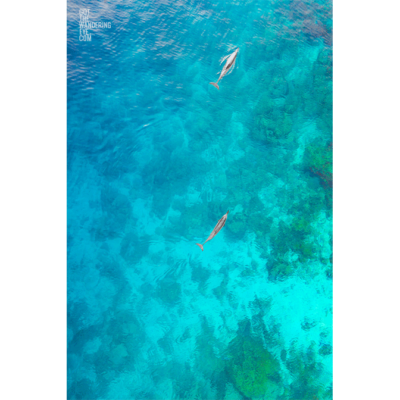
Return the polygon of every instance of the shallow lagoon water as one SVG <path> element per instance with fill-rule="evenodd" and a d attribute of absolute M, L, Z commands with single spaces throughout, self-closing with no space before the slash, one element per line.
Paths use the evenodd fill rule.
<path fill-rule="evenodd" d="M 161 399 L 332 399 L 332 4 L 325 1 L 217 1 L 97 2 L 68 2 L 68 398 L 92 400 Z M 111 22 L 111 28 L 90 29 L 91 41 L 79 41 L 79 9 L 88 8 L 90 22 Z M 240 50 L 234 70 L 219 82 L 220 91 L 208 84 L 217 79 L 221 69 L 220 60 L 239 46 Z M 219 220 L 230 209 L 225 228 L 201 250 L 194 243 L 203 243 Z"/>

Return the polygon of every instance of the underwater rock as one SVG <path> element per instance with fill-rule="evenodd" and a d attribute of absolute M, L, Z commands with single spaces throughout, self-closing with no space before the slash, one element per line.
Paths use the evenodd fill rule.
<path fill-rule="evenodd" d="M 130 310 L 122 310 L 124 311 L 119 311 L 111 321 L 109 331 L 108 329 L 108 334 L 112 335 L 113 339 L 120 341 L 125 341 L 134 338 L 136 343 L 144 340 L 145 330 L 141 326 L 137 318 L 134 313 Z"/>
<path fill-rule="evenodd" d="M 319 354 L 325 356 L 332 354 L 332 346 L 329 344 L 324 344 L 320 347 L 319 352 Z"/>
<path fill-rule="evenodd" d="M 196 266 L 192 266 L 192 280 L 197 282 L 200 284 L 205 284 L 208 279 L 211 275 L 211 271 L 205 268 L 204 268 L 200 265 Z"/>
<path fill-rule="evenodd" d="M 128 197 L 110 186 L 106 186 L 101 193 L 101 204 L 103 215 L 98 219 L 94 225 L 93 232 L 96 240 L 100 241 L 110 239 L 121 236 L 127 224 L 132 219 L 132 207 Z"/>
<path fill-rule="evenodd" d="M 84 379 L 77 380 L 73 382 L 70 388 L 68 388 L 68 393 L 67 395 L 68 399 L 75 400 L 84 399 L 88 392 L 89 393 L 94 393 L 94 386 L 95 386 L 92 381 L 86 378 L 82 378 Z"/>
<path fill-rule="evenodd" d="M 207 203 L 197 203 L 190 207 L 180 208 L 181 216 L 180 215 L 179 226 L 183 235 L 189 238 L 194 238 L 195 237 L 199 238 L 204 237 L 204 241 L 207 238 L 208 230 L 212 230 L 215 224 L 213 226 L 214 221 L 209 218 L 209 208 Z"/>
<path fill-rule="evenodd" d="M 220 285 L 213 289 L 212 291 L 215 296 L 221 301 L 223 301 L 224 296 L 227 294 L 228 290 L 227 291 L 227 286 L 229 282 L 229 278 L 225 277 L 224 278 Z"/>
<path fill-rule="evenodd" d="M 324 47 L 319 53 L 316 62 L 314 63 L 312 72 L 314 77 L 314 83 L 317 84 L 319 90 L 324 89 L 328 92 L 331 92 L 331 82 L 332 76 L 333 58 L 332 49 Z M 317 77 L 324 77 L 325 81 L 321 80 L 316 82 Z"/>
<path fill-rule="evenodd" d="M 287 82 L 281 74 L 275 74 L 273 78 L 269 85 L 269 91 L 272 98 L 274 98 L 283 97 L 287 95 L 288 91 L 288 84 Z"/>
<path fill-rule="evenodd" d="M 309 318 L 305 318 L 305 319 L 301 324 L 301 328 L 306 331 L 307 331 L 313 328 L 317 325 L 317 321 L 308 319 Z"/>
<path fill-rule="evenodd" d="M 231 219 L 232 219 L 226 227 L 228 231 L 232 233 L 235 238 L 239 240 L 243 238 L 246 232 L 247 228 L 247 217 L 242 213 L 234 215 Z"/>
<path fill-rule="evenodd" d="M 125 236 L 121 242 L 120 254 L 124 259 L 127 263 L 134 264 L 140 261 L 141 258 L 148 253 L 149 242 L 145 237 L 139 238 L 136 232 L 130 232 Z"/>
<path fill-rule="evenodd" d="M 330 262 L 326 268 L 325 273 L 326 277 L 329 279 L 333 279 L 333 269 L 332 262 Z"/>
<path fill-rule="evenodd" d="M 124 361 L 124 360 L 128 355 L 128 353 L 125 346 L 122 344 L 120 344 L 112 348 L 110 355 L 110 360 L 111 360 L 113 364 L 118 365 L 122 364 Z"/>
<path fill-rule="evenodd" d="M 240 274 L 239 276 L 244 278 L 249 277 L 253 277 L 257 276 L 257 272 L 251 268 L 245 268 Z"/>
<path fill-rule="evenodd" d="M 104 215 L 94 220 L 92 225 L 90 228 L 90 232 L 93 237 L 95 241 L 104 242 L 117 238 L 122 236 L 127 222 L 129 220 L 121 220 L 110 218 L 106 215 Z"/>
<path fill-rule="evenodd" d="M 84 153 L 91 154 L 96 153 L 102 144 L 104 138 L 104 134 L 102 126 L 99 122 L 95 121 L 85 121 L 78 125 L 73 125 L 68 127 L 68 141 L 71 147 L 75 148 L 80 151 Z"/>
<path fill-rule="evenodd" d="M 164 302 L 168 304 L 173 305 L 180 301 L 181 293 L 181 285 L 172 279 L 170 278 L 166 278 L 158 282 L 157 293 L 158 297 Z"/>
<path fill-rule="evenodd" d="M 174 350 L 174 343 L 169 334 L 170 333 L 166 333 L 164 336 L 157 341 L 158 346 L 164 351 L 166 355 L 170 356 L 173 354 Z"/>
<path fill-rule="evenodd" d="M 191 146 L 200 146 L 198 150 L 202 149 L 202 146 L 205 146 L 205 142 L 199 139 L 206 137 L 211 137 L 211 133 L 213 130 L 214 121 L 209 113 L 195 113 L 190 116 L 187 120 L 185 124 L 185 129 L 189 132 L 191 132 L 191 136 L 189 144 Z"/>

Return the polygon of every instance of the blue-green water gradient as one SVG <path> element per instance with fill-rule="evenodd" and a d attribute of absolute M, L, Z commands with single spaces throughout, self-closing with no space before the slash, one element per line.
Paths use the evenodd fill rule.
<path fill-rule="evenodd" d="M 332 4 L 328 1 L 243 1 L 68 1 L 68 283 L 68 399 L 103 400 L 242 399 L 311 400 L 332 399 Z M 221 59 L 240 47 L 234 70 L 219 82 L 219 91 L 208 83 L 218 79 Z M 89 22 L 110 22 L 111 27 L 90 28 L 90 41 L 80 41 L 80 9 L 89 9 Z M 201 250 L 195 243 L 203 243 L 219 219 L 230 210 L 225 228 Z"/>

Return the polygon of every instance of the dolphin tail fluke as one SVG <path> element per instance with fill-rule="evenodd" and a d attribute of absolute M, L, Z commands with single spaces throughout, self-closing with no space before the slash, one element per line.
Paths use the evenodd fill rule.
<path fill-rule="evenodd" d="M 196 245 L 198 245 L 200 247 L 202 251 L 204 251 L 203 246 L 202 244 L 196 243 Z"/>
<path fill-rule="evenodd" d="M 210 83 L 210 84 L 217 88 L 219 91 L 219 87 L 217 83 L 211 82 Z"/>

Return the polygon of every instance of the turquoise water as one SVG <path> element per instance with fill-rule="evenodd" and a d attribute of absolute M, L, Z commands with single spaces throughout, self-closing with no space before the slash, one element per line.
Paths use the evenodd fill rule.
<path fill-rule="evenodd" d="M 162 1 L 148 2 L 68 2 L 68 276 L 68 399 L 148 400 L 193 399 L 235 400 L 240 399 L 332 399 L 332 3 L 324 1 Z M 79 9 L 88 8 L 90 22 L 111 22 L 111 28 L 92 28 L 90 41 L 80 41 Z M 221 59 L 240 47 L 234 70 L 219 82 L 219 91 L 208 83 L 218 79 Z M 204 246 L 204 253 L 194 244 L 204 242 L 222 215 L 231 210 L 222 232 Z"/>

